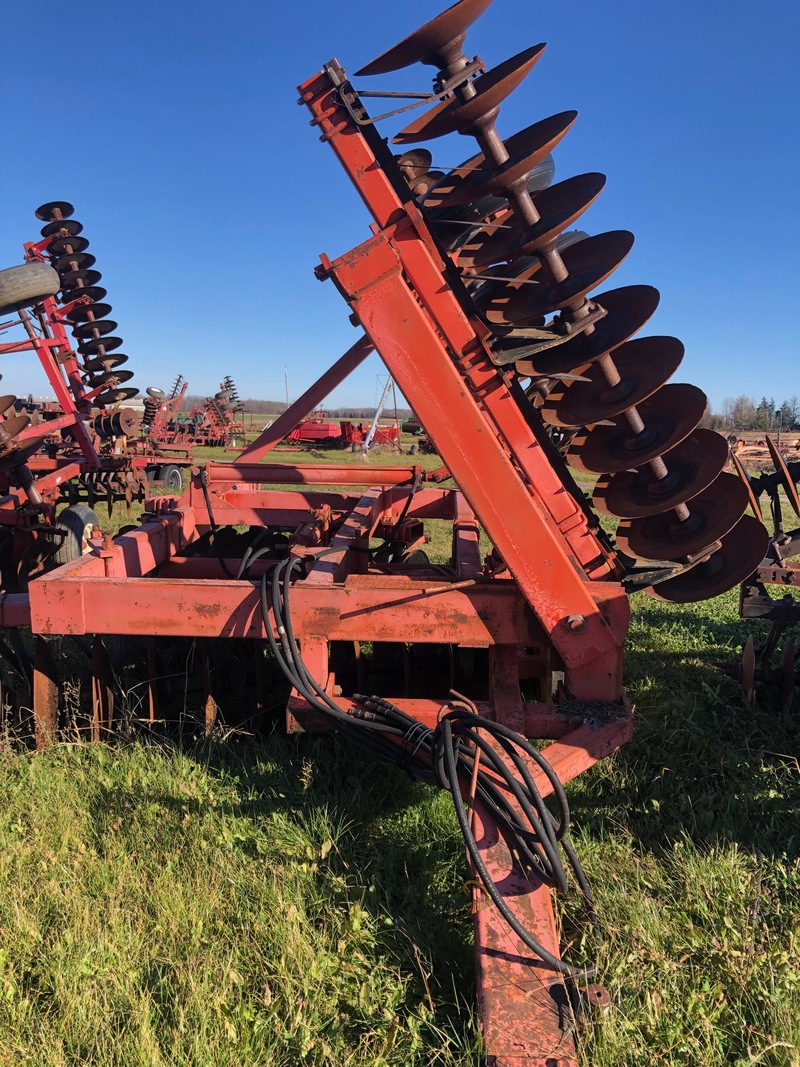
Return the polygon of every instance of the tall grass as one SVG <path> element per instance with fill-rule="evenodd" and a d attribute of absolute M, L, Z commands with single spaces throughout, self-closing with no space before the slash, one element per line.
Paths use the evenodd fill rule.
<path fill-rule="evenodd" d="M 41 756 L 0 751 L 0 1065 L 166 1067 L 255 1064 L 396 1067 L 480 1064 L 472 957 L 472 935 L 461 843 L 448 798 L 350 750 L 334 736 L 286 738 L 277 732 L 258 741 L 122 741 L 115 747 L 67 743 Z M 582 1062 L 600 1067 L 713 1065 L 800 1067 L 800 922 L 798 714 L 784 710 L 767 690 L 748 708 L 736 684 L 713 666 L 738 654 L 749 627 L 738 620 L 735 592 L 698 606 L 670 607 L 636 595 L 626 657 L 627 689 L 637 711 L 634 742 L 568 786 L 577 848 L 593 885 L 602 924 L 599 979 L 612 994 L 609 1014 L 583 1019 L 578 1034 Z M 569 899 L 559 903 L 567 944 L 582 936 Z"/>

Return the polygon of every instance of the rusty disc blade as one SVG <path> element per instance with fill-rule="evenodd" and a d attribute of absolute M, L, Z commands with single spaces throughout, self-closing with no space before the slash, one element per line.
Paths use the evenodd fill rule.
<path fill-rule="evenodd" d="M 121 408 L 117 414 L 118 422 L 121 432 L 127 436 L 131 436 L 138 431 L 140 423 L 140 418 L 137 412 L 131 408 Z"/>
<path fill-rule="evenodd" d="M 119 348 L 123 343 L 122 338 L 110 335 L 103 337 L 90 339 L 81 342 L 78 346 L 79 353 L 85 356 L 92 356 L 100 354 L 104 351 L 109 352 Z"/>
<path fill-rule="evenodd" d="M 138 390 L 134 388 L 126 388 L 113 388 L 106 390 L 98 395 L 93 401 L 94 405 L 100 407 L 106 407 L 114 405 L 137 396 Z"/>
<path fill-rule="evenodd" d="M 112 333 L 116 330 L 118 325 L 115 321 L 108 319 L 99 319 L 73 325 L 72 332 L 75 337 L 80 339 L 106 335 Z"/>
<path fill-rule="evenodd" d="M 13 438 L 28 426 L 31 421 L 30 416 L 26 414 L 17 414 L 0 421 L 0 429 L 7 438 Z M 5 441 L 7 447 L 9 442 Z"/>
<path fill-rule="evenodd" d="M 649 516 L 623 521 L 618 527 L 616 534 L 617 545 L 624 552 L 634 557 L 649 560 L 679 561 L 688 556 L 696 555 L 729 532 L 742 516 L 747 507 L 747 492 L 736 475 L 722 472 L 707 488 L 690 500 L 687 506 L 690 513 L 688 518 L 680 521 L 673 510 Z"/>
<path fill-rule="evenodd" d="M 766 441 L 775 469 L 781 474 L 781 482 L 791 506 L 796 515 L 800 516 L 800 498 L 784 457 L 771 437 L 767 434 Z"/>
<path fill-rule="evenodd" d="M 752 704 L 754 696 L 755 674 L 756 661 L 754 636 L 750 633 L 743 649 L 742 660 L 740 667 L 740 680 L 746 703 Z"/>
<path fill-rule="evenodd" d="M 100 286 L 96 285 L 86 285 L 62 293 L 62 304 L 66 305 L 80 298 L 87 298 L 94 302 L 101 302 L 107 295 L 107 290 Z"/>
<path fill-rule="evenodd" d="M 83 226 L 79 221 L 72 219 L 60 219 L 48 223 L 40 230 L 42 238 L 47 238 L 57 234 L 68 234 L 74 236 L 78 235 L 83 231 Z"/>
<path fill-rule="evenodd" d="M 517 362 L 517 372 L 526 376 L 550 376 L 568 372 L 593 361 L 616 348 L 637 333 L 653 315 L 659 303 L 660 295 L 656 288 L 645 285 L 634 285 L 611 290 L 592 298 L 592 302 L 606 309 L 607 315 L 596 323 L 592 334 L 580 334 L 554 348 Z M 526 343 L 523 338 L 519 343 L 521 347 Z"/>
<path fill-rule="evenodd" d="M 589 381 L 568 383 L 558 386 L 551 391 L 542 409 L 542 415 L 547 423 L 562 426 L 579 427 L 614 418 L 632 406 L 640 404 L 664 385 L 680 365 L 685 350 L 683 345 L 676 337 L 656 337 L 639 338 L 623 344 L 608 359 L 613 361 L 612 371 L 616 371 L 620 379 L 616 385 L 610 386 L 606 374 L 606 359 L 599 360 L 585 370 L 583 376 Z"/>
<path fill-rule="evenodd" d="M 43 444 L 44 436 L 35 438 L 26 438 L 23 444 L 17 447 L 16 443 L 12 443 L 10 451 L 0 455 L 0 469 L 5 470 L 12 469 L 19 466 L 24 463 L 33 455 L 40 451 Z"/>
<path fill-rule="evenodd" d="M 699 428 L 662 457 L 668 470 L 667 477 L 659 480 L 646 465 L 642 470 L 625 471 L 602 476 L 596 484 L 592 499 L 593 507 L 602 514 L 625 519 L 639 518 L 660 513 L 690 500 L 710 485 L 724 469 L 728 454 L 727 443 L 721 435 L 712 430 Z"/>
<path fill-rule="evenodd" d="M 560 254 L 569 276 L 563 282 L 551 283 L 545 275 L 542 265 L 538 260 L 521 274 L 519 281 L 511 281 L 495 290 L 483 308 L 484 314 L 489 323 L 501 326 L 518 326 L 557 310 L 582 297 L 604 281 L 626 259 L 635 239 L 629 231 L 610 231 L 577 242 L 566 247 Z"/>
<path fill-rule="evenodd" d="M 52 261 L 52 265 L 62 277 L 62 289 L 64 286 L 64 275 L 71 274 L 77 270 L 87 270 L 93 267 L 96 262 L 96 257 L 90 253 L 82 252 L 76 252 L 63 255 Z"/>
<path fill-rule="evenodd" d="M 754 516 L 761 521 L 762 518 L 761 511 L 758 500 L 753 490 L 751 478 L 739 458 L 733 450 L 729 450 L 730 458 L 737 473 L 748 491 L 749 503 Z"/>
<path fill-rule="evenodd" d="M 75 254 L 84 252 L 89 246 L 89 240 L 81 236 L 66 235 L 68 236 L 57 237 L 48 244 L 47 249 L 47 253 L 53 259 L 69 254 Z"/>
<path fill-rule="evenodd" d="M 588 209 L 603 189 L 606 179 L 602 174 L 585 174 L 566 180 L 540 192 L 533 198 L 534 206 L 541 217 L 539 222 L 528 228 L 513 211 L 502 218 L 502 228 L 489 224 L 459 248 L 458 266 L 462 268 L 479 268 L 533 254 L 539 248 L 552 241 Z"/>
<path fill-rule="evenodd" d="M 115 385 L 121 385 L 134 377 L 134 372 L 129 370 L 124 370 L 110 369 L 112 370 L 102 372 L 91 380 L 86 382 L 87 388 L 94 390 L 111 383 Z"/>
<path fill-rule="evenodd" d="M 795 651 L 793 642 L 790 636 L 787 636 L 783 644 L 780 663 L 780 694 L 782 707 L 788 708 L 792 706 L 795 684 Z"/>
<path fill-rule="evenodd" d="M 488 7 L 493 0 L 460 0 L 372 61 L 356 72 L 356 77 L 377 75 L 403 68 L 417 62 L 443 67 L 460 51 L 466 31 Z"/>
<path fill-rule="evenodd" d="M 60 278 L 62 286 L 62 292 L 70 294 L 71 299 L 75 299 L 87 289 L 101 289 L 98 284 L 103 275 L 97 270 L 79 270 L 60 273 Z M 103 295 L 107 295 L 104 290 Z"/>
<path fill-rule="evenodd" d="M 466 133 L 487 120 L 507 96 L 517 88 L 539 60 L 545 48 L 545 44 L 537 44 L 512 57 L 478 78 L 472 83 L 476 91 L 474 96 L 464 102 L 449 98 L 442 101 L 392 138 L 392 143 L 403 144 L 432 139 L 456 132 Z"/>
<path fill-rule="evenodd" d="M 98 302 L 79 304 L 66 313 L 66 317 L 69 322 L 75 324 L 92 320 L 93 319 L 103 319 L 111 312 L 112 308 L 109 304 Z"/>
<path fill-rule="evenodd" d="M 519 177 L 527 173 L 548 157 L 551 151 L 567 133 L 577 118 L 577 111 L 566 111 L 540 121 L 511 136 L 504 143 L 509 159 L 501 166 L 504 177 L 513 172 Z M 472 202 L 479 198 L 478 190 L 488 181 L 494 180 L 498 173 L 497 163 L 487 160 L 484 154 L 480 153 L 453 170 L 426 196 L 425 206 L 432 210 L 451 207 Z"/>
<path fill-rule="evenodd" d="M 120 366 L 127 362 L 129 357 L 126 355 L 115 351 L 114 353 L 96 357 L 85 362 L 83 369 L 88 372 L 103 371 L 112 369 Z"/>
<path fill-rule="evenodd" d="M 16 400 L 16 396 L 11 394 L 0 396 L 0 415 L 5 414 L 10 408 L 14 406 Z"/>
<path fill-rule="evenodd" d="M 645 590 L 648 594 L 656 599 L 673 603 L 690 603 L 709 599 L 727 591 L 743 581 L 754 572 L 764 558 L 769 544 L 769 534 L 762 522 L 749 515 L 744 515 L 727 535 L 723 538 L 721 547 L 704 562 L 685 572 Z"/>
<path fill-rule="evenodd" d="M 683 383 L 664 386 L 638 409 L 645 426 L 641 433 L 633 433 L 624 415 L 616 419 L 613 426 L 596 426 L 577 435 L 567 451 L 567 460 L 575 469 L 589 473 L 614 473 L 643 465 L 680 443 L 694 430 L 702 417 L 707 403 L 706 395 L 697 387 Z"/>
<path fill-rule="evenodd" d="M 55 212 L 59 212 L 63 218 L 68 218 L 73 214 L 74 210 L 73 205 L 67 202 L 59 201 L 45 203 L 35 210 L 35 217 L 42 221 L 49 222 L 53 220 Z"/>

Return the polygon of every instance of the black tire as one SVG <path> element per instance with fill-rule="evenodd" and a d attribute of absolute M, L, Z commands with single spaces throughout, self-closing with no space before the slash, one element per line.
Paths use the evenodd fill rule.
<path fill-rule="evenodd" d="M 173 464 L 166 464 L 160 468 L 159 475 L 159 479 L 170 492 L 180 492 L 183 487 L 183 482 L 180 468 Z"/>
<path fill-rule="evenodd" d="M 46 297 L 55 295 L 61 287 L 61 281 L 56 271 L 49 264 L 36 262 L 23 264 L 0 271 L 0 316 L 37 303 Z"/>
<path fill-rule="evenodd" d="M 64 535 L 60 545 L 52 557 L 54 566 L 59 566 L 77 559 L 87 551 L 88 535 L 91 531 L 91 527 L 100 525 L 99 519 L 94 511 L 85 504 L 77 504 L 65 508 L 59 515 L 54 529 L 62 531 Z"/>

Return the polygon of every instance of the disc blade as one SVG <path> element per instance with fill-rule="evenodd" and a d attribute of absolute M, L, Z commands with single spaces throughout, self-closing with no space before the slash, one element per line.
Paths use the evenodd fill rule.
<path fill-rule="evenodd" d="M 523 272 L 519 281 L 510 281 L 494 290 L 483 307 L 483 314 L 490 324 L 512 327 L 523 324 L 559 309 L 580 298 L 600 284 L 623 262 L 632 248 L 634 237 L 629 231 L 611 231 L 572 243 L 560 253 L 568 276 L 563 282 L 550 283 L 539 261 Z"/>
<path fill-rule="evenodd" d="M 721 548 L 710 556 L 708 560 L 685 572 L 645 590 L 652 598 L 673 603 L 691 603 L 712 598 L 736 586 L 752 574 L 763 560 L 769 546 L 769 534 L 762 522 L 749 515 L 744 515 L 728 534 L 723 538 Z"/>
<path fill-rule="evenodd" d="M 138 431 L 140 423 L 140 418 L 137 412 L 131 408 L 121 408 L 118 413 L 118 421 L 121 432 L 127 436 L 132 436 Z"/>
<path fill-rule="evenodd" d="M 539 222 L 528 228 L 519 217 L 512 212 L 502 218 L 503 228 L 489 224 L 458 249 L 458 264 L 461 269 L 478 268 L 532 254 L 553 240 L 587 210 L 599 195 L 605 184 L 605 176 L 600 174 L 584 174 L 566 180 L 540 192 L 533 198 L 534 206 L 541 217 Z"/>
<path fill-rule="evenodd" d="M 96 357 L 85 362 L 83 369 L 88 372 L 103 371 L 121 366 L 128 361 L 129 356 L 115 351 L 114 353 Z"/>
<path fill-rule="evenodd" d="M 372 61 L 356 72 L 356 77 L 377 75 L 403 68 L 417 62 L 438 66 L 446 66 L 452 52 L 460 51 L 466 31 L 488 7 L 493 0 L 460 0 Z"/>
<path fill-rule="evenodd" d="M 115 321 L 108 319 L 98 319 L 75 324 L 72 327 L 72 332 L 75 337 L 80 339 L 106 335 L 112 333 L 116 330 L 118 325 Z"/>
<path fill-rule="evenodd" d="M 96 261 L 96 257 L 90 253 L 82 252 L 76 252 L 63 255 L 52 261 L 52 265 L 62 277 L 62 289 L 64 286 L 64 275 L 71 274 L 76 270 L 87 270 L 93 267 Z"/>
<path fill-rule="evenodd" d="M 746 703 L 752 704 L 754 696 L 755 674 L 755 644 L 753 635 L 750 633 L 744 646 L 740 671 L 740 683 L 742 687 Z"/>
<path fill-rule="evenodd" d="M 111 368 L 111 370 L 102 372 L 97 376 L 86 382 L 87 388 L 94 390 L 106 385 L 112 383 L 116 386 L 121 385 L 130 380 L 134 377 L 134 372 L 129 370 L 119 370 Z"/>
<path fill-rule="evenodd" d="M 43 238 L 47 238 L 56 234 L 60 234 L 76 236 L 82 232 L 83 226 L 78 220 L 66 219 L 55 220 L 46 224 L 40 231 Z"/>
<path fill-rule="evenodd" d="M 761 510 L 756 496 L 752 486 L 752 481 L 749 475 L 735 451 L 729 450 L 730 458 L 737 473 L 748 491 L 749 503 L 754 516 L 760 520 L 762 519 Z"/>
<path fill-rule="evenodd" d="M 67 312 L 65 316 L 70 323 L 76 324 L 97 319 L 103 319 L 111 312 L 112 308 L 109 304 L 97 302 L 79 304 Z"/>
<path fill-rule="evenodd" d="M 16 396 L 12 394 L 0 396 L 0 415 L 4 415 L 10 408 L 14 406 L 16 400 Z"/>
<path fill-rule="evenodd" d="M 540 121 L 511 136 L 504 143 L 510 159 L 502 166 L 509 169 L 519 167 L 519 173 L 524 174 L 547 158 L 552 150 L 567 133 L 577 118 L 577 111 L 566 111 Z M 477 190 L 496 173 L 496 164 L 487 160 L 485 154 L 479 153 L 449 173 L 425 198 L 425 206 L 433 210 L 449 208 L 479 200 Z"/>
<path fill-rule="evenodd" d="M 85 237 L 79 236 L 68 235 L 57 237 L 50 241 L 47 247 L 48 254 L 54 259 L 69 254 L 76 254 L 84 252 L 89 246 L 89 242 Z"/>
<path fill-rule="evenodd" d="M 74 290 L 79 286 L 88 287 L 97 287 L 97 283 L 101 280 L 102 275 L 99 271 L 90 269 L 78 269 L 73 271 L 59 272 L 63 292 Z"/>
<path fill-rule="evenodd" d="M 47 222 L 53 220 L 56 212 L 60 213 L 62 218 L 68 218 L 73 214 L 74 210 L 73 205 L 67 202 L 59 201 L 45 203 L 35 210 L 35 217 L 40 220 Z"/>
<path fill-rule="evenodd" d="M 592 298 L 592 302 L 601 306 L 607 311 L 606 316 L 599 320 L 591 334 L 580 334 L 562 343 L 556 348 L 539 353 L 532 357 L 516 361 L 518 373 L 527 376 L 549 376 L 570 371 L 589 363 L 614 349 L 637 333 L 648 321 L 657 308 L 660 297 L 658 290 L 648 285 L 634 285 L 611 290 Z M 525 343 L 524 339 L 519 342 L 520 349 Z M 503 345 L 509 340 L 504 337 Z M 508 336 L 513 339 L 513 332 Z"/>
<path fill-rule="evenodd" d="M 88 298 L 88 300 L 95 302 L 101 302 L 107 295 L 107 290 L 100 286 L 94 285 L 88 285 L 62 292 L 62 304 L 65 305 L 69 304 L 80 298 Z"/>
<path fill-rule="evenodd" d="M 618 518 L 631 519 L 660 513 L 690 500 L 713 482 L 725 467 L 728 455 L 727 441 L 713 430 L 699 428 L 662 457 L 668 470 L 667 478 L 658 480 L 646 465 L 642 470 L 624 471 L 601 477 L 596 484 L 592 498 L 593 507 L 602 514 Z"/>
<path fill-rule="evenodd" d="M 771 437 L 767 434 L 766 439 L 767 446 L 776 471 L 780 472 L 782 484 L 790 504 L 796 515 L 800 516 L 800 498 L 784 457 Z"/>
<path fill-rule="evenodd" d="M 115 405 L 136 396 L 138 392 L 136 388 L 115 388 L 109 389 L 99 394 L 93 401 L 94 405 L 98 407 L 106 407 Z"/>
<path fill-rule="evenodd" d="M 645 427 L 639 435 L 632 432 L 624 416 L 618 417 L 612 426 L 598 426 L 578 434 L 567 451 L 568 462 L 577 470 L 596 474 L 614 473 L 643 465 L 679 444 L 696 428 L 705 411 L 707 400 L 706 395 L 697 387 L 683 383 L 666 385 L 638 408 Z"/>
<path fill-rule="evenodd" d="M 782 648 L 780 667 L 780 694 L 782 707 L 787 708 L 791 707 L 793 701 L 795 684 L 795 654 L 794 645 L 791 637 L 787 635 Z"/>
<path fill-rule="evenodd" d="M 687 519 L 680 521 L 673 510 L 640 518 L 622 521 L 616 531 L 617 547 L 625 553 L 639 559 L 676 562 L 699 553 L 708 546 L 724 537 L 736 524 L 747 508 L 747 491 L 737 476 L 723 471 L 707 488 L 690 500 L 687 506 L 690 513 Z"/>
<path fill-rule="evenodd" d="M 474 80 L 475 95 L 465 102 L 458 99 L 447 98 L 405 128 L 391 140 L 394 144 L 404 144 L 433 139 L 456 132 L 465 133 L 489 119 L 495 110 L 521 83 L 537 63 L 545 48 L 545 44 L 537 44 L 521 52 Z"/>
<path fill-rule="evenodd" d="M 610 358 L 620 381 L 614 386 L 609 385 L 603 364 L 595 362 L 583 373 L 588 382 L 559 385 L 550 392 L 542 408 L 543 419 L 550 424 L 568 427 L 579 427 L 614 418 L 632 406 L 640 404 L 663 386 L 676 371 L 682 360 L 685 351 L 682 343 L 674 337 L 645 337 L 628 342 L 618 347 Z"/>
<path fill-rule="evenodd" d="M 0 444 L 0 448 L 4 447 L 7 448 L 11 446 L 11 441 L 8 439 L 12 439 L 29 425 L 31 421 L 30 416 L 26 414 L 17 414 L 0 421 L 0 429 L 5 436 L 3 439 L 4 444 Z"/>
<path fill-rule="evenodd" d="M 123 342 L 121 337 L 108 335 L 104 337 L 82 341 L 78 346 L 78 351 L 83 355 L 95 355 L 113 351 L 121 346 Z"/>

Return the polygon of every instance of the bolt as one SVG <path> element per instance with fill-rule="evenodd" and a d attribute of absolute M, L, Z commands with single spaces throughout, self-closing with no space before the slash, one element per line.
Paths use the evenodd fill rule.
<path fill-rule="evenodd" d="M 571 634 L 580 634 L 585 632 L 587 628 L 587 622 L 584 616 L 578 614 L 567 616 L 565 623 L 566 627 Z"/>

